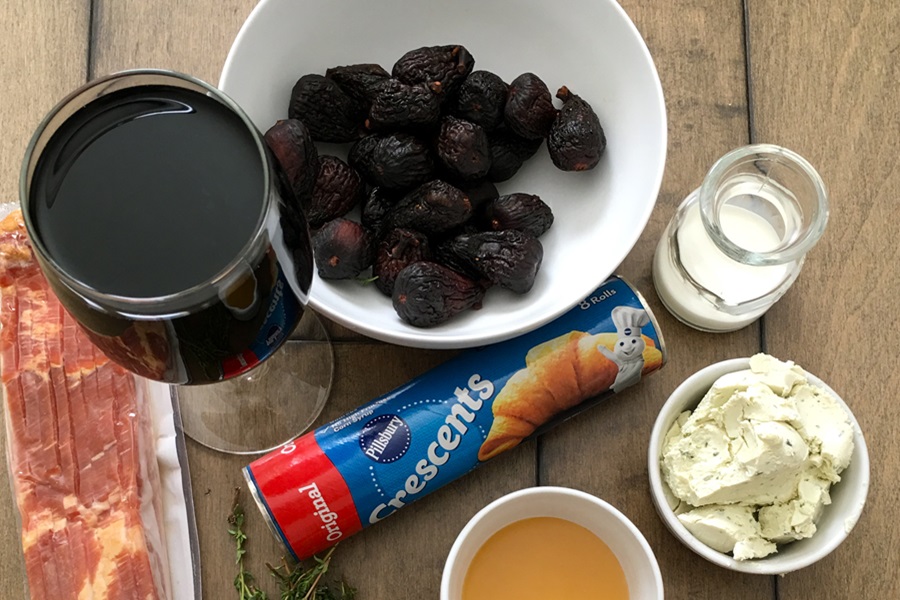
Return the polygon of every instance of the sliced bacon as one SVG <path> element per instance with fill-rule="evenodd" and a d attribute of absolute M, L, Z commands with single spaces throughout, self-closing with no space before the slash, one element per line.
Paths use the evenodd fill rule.
<path fill-rule="evenodd" d="M 160 484 L 149 414 L 141 402 L 134 376 L 109 360 L 92 343 L 52 293 L 31 252 L 20 213 L 15 212 L 0 223 L 0 371 L 6 405 L 8 440 L 12 479 L 22 524 L 22 541 L 31 600 L 166 600 L 169 596 L 159 497 Z"/>

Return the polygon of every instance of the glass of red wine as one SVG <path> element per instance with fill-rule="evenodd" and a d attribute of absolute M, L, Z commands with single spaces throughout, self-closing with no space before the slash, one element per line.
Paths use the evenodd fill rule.
<path fill-rule="evenodd" d="M 61 302 L 105 355 L 140 376 L 176 385 L 186 435 L 211 448 L 234 454 L 266 451 L 296 437 L 311 425 L 326 402 L 333 373 L 333 350 L 316 314 L 304 310 L 312 280 L 313 258 L 305 214 L 284 173 L 248 116 L 222 92 L 192 77 L 167 71 L 145 70 L 119 73 L 92 81 L 60 102 L 40 124 L 26 153 L 20 184 L 22 211 L 36 259 Z"/>

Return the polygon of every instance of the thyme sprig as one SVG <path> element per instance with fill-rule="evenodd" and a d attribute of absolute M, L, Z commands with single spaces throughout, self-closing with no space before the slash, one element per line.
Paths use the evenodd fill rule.
<path fill-rule="evenodd" d="M 243 531 L 244 513 L 239 501 L 240 489 L 236 487 L 231 512 L 227 520 L 230 526 L 228 531 L 235 543 L 236 549 L 236 563 L 238 571 L 233 583 L 234 587 L 238 591 L 240 600 L 268 600 L 267 595 L 255 586 L 255 577 L 244 568 L 243 558 L 246 553 L 245 545 L 247 538 Z"/>
<path fill-rule="evenodd" d="M 281 593 L 281 600 L 353 600 L 356 590 L 348 586 L 343 582 L 339 583 L 340 589 L 337 593 L 324 583 L 320 584 L 322 578 L 328 570 L 335 547 L 331 547 L 322 558 L 314 557 L 315 564 L 307 571 L 295 565 L 293 569 L 286 560 L 282 559 L 282 565 L 276 568 L 267 563 L 268 568 L 273 576 L 278 582 Z"/>
<path fill-rule="evenodd" d="M 313 557 L 314 564 L 307 569 L 299 564 L 291 564 L 283 557 L 281 566 L 275 567 L 265 563 L 271 574 L 278 584 L 280 600 L 353 600 L 357 591 L 342 581 L 334 584 L 334 589 L 321 580 L 328 570 L 335 547 L 331 547 L 323 557 Z M 234 585 L 239 594 L 239 600 L 268 600 L 267 594 L 255 586 L 255 577 L 244 568 L 243 559 L 246 552 L 247 535 L 243 532 L 244 513 L 239 501 L 240 489 L 236 489 L 231 513 L 227 519 L 230 526 L 228 531 L 236 546 L 236 563 L 238 567 L 238 573 L 235 578 Z"/>

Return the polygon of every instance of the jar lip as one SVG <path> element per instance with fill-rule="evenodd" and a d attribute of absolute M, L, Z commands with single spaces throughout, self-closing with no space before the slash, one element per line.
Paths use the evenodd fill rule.
<path fill-rule="evenodd" d="M 772 265 L 783 264 L 800 259 L 818 242 L 825 230 L 829 216 L 829 207 L 827 189 L 823 180 L 814 167 L 804 158 L 792 150 L 772 144 L 752 144 L 737 148 L 727 153 L 715 162 L 702 182 L 699 192 L 699 202 L 702 221 L 707 233 L 717 246 L 730 258 L 746 264 L 761 265 Z M 781 247 L 771 251 L 751 251 L 737 245 L 729 239 L 722 228 L 718 213 L 715 209 L 716 191 L 727 172 L 733 165 L 752 156 L 765 160 L 779 160 L 790 163 L 806 176 L 815 190 L 817 201 L 811 224 L 798 238 L 785 247 Z"/>
<path fill-rule="evenodd" d="M 193 76 L 166 69 L 131 69 L 110 74 L 90 81 L 71 92 L 52 108 L 42 120 L 35 131 L 26 150 L 20 174 L 19 189 L 20 203 L 31 246 L 42 262 L 50 266 L 61 283 L 98 308 L 105 307 L 136 319 L 152 316 L 157 319 L 162 314 L 178 315 L 192 305 L 197 297 L 208 295 L 208 291 L 229 281 L 240 268 L 246 254 L 259 244 L 266 233 L 266 223 L 271 203 L 270 189 L 272 184 L 266 151 L 262 138 L 251 119 L 236 102 L 219 89 Z M 264 200 L 254 230 L 241 251 L 218 273 L 191 287 L 174 293 L 152 297 L 136 297 L 104 293 L 68 273 L 50 254 L 39 237 L 29 209 L 32 179 L 39 155 L 37 151 L 38 144 L 46 135 L 53 119 L 67 107 L 93 89 L 103 89 L 120 80 L 136 80 L 140 82 L 145 77 L 154 81 L 127 85 L 124 89 L 146 85 L 180 85 L 188 84 L 198 87 L 237 115 L 245 125 L 259 152 L 263 183 L 260 192 Z M 189 91 L 202 94 L 200 90 L 183 87 Z M 84 107 L 101 96 L 85 101 Z M 56 132 L 50 131 L 47 142 Z"/>

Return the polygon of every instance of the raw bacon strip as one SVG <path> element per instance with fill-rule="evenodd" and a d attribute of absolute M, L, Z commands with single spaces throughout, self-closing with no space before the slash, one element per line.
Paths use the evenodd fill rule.
<path fill-rule="evenodd" d="M 165 600 L 170 597 L 159 495 L 160 483 L 151 424 L 133 376 L 110 361 L 92 343 L 56 299 L 33 258 L 20 213 L 15 212 L 0 223 L 0 370 L 3 382 L 11 473 L 22 525 L 22 544 L 32 600 Z"/>

